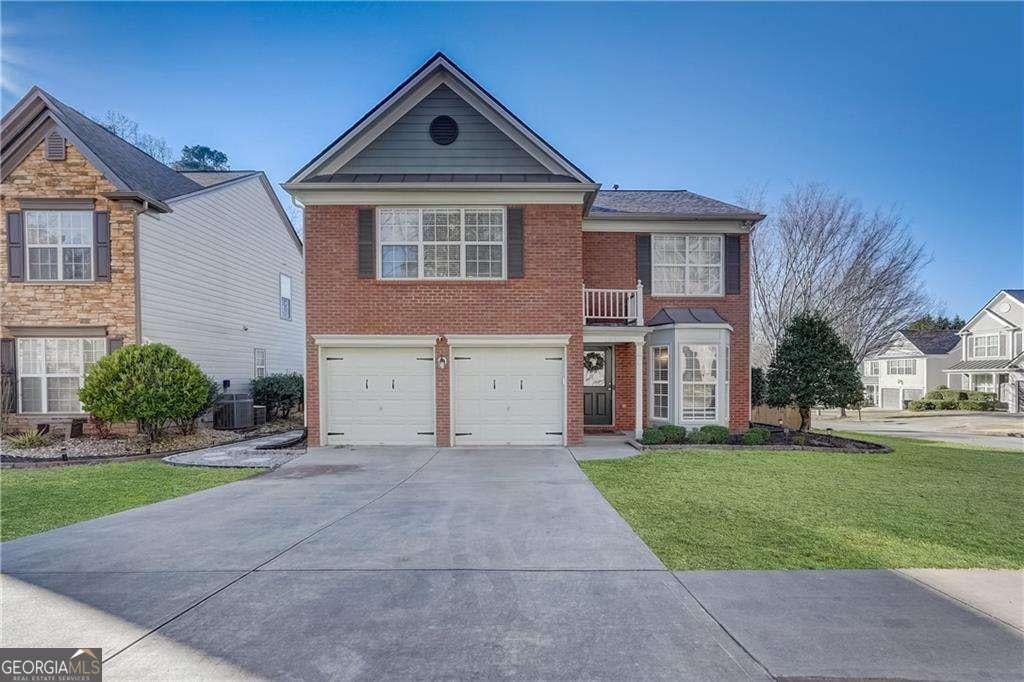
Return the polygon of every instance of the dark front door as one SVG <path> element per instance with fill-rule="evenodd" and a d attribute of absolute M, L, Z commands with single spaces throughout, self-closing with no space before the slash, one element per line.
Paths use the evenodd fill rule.
<path fill-rule="evenodd" d="M 583 395 L 584 409 L 584 425 L 612 425 L 612 407 L 614 399 L 614 390 L 613 353 L 611 347 L 584 347 L 584 391 Z"/>

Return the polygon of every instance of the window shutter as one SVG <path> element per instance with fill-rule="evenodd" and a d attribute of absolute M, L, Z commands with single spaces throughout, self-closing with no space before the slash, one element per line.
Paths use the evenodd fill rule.
<path fill-rule="evenodd" d="M 111 354 L 123 346 L 123 337 L 107 337 L 107 355 Z"/>
<path fill-rule="evenodd" d="M 0 407 L 6 413 L 16 412 L 17 404 L 16 341 L 12 338 L 0 339 Z"/>
<path fill-rule="evenodd" d="M 725 236 L 725 294 L 739 294 L 741 285 L 740 266 L 740 250 L 739 235 L 730 234 Z"/>
<path fill-rule="evenodd" d="M 508 207 L 507 212 L 507 245 L 508 253 L 507 272 L 509 278 L 524 278 L 524 245 L 523 212 L 522 207 Z"/>
<path fill-rule="evenodd" d="M 23 224 L 23 214 L 19 212 L 8 212 L 7 217 L 8 275 L 8 281 L 20 282 L 25 280 L 25 250 Z"/>
<path fill-rule="evenodd" d="M 652 293 L 651 278 L 651 261 L 652 257 L 651 248 L 651 234 L 636 234 L 636 276 L 639 281 L 643 283 L 646 293 Z"/>
<path fill-rule="evenodd" d="M 44 144 L 44 159 L 52 161 L 60 161 L 65 160 L 66 154 L 65 137 L 58 131 L 54 130 L 46 136 Z"/>
<path fill-rule="evenodd" d="M 374 278 L 376 274 L 375 259 L 375 234 L 374 209 L 360 209 L 358 215 L 358 278 Z"/>
<path fill-rule="evenodd" d="M 109 212 L 94 212 L 94 242 L 96 261 L 95 281 L 111 281 L 111 252 L 109 218 Z"/>

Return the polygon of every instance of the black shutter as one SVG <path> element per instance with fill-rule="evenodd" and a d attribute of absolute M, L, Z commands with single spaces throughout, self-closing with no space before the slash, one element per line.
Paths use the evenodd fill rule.
<path fill-rule="evenodd" d="M 358 215 L 358 278 L 374 278 L 376 274 L 375 259 L 375 236 L 374 209 L 360 209 Z"/>
<path fill-rule="evenodd" d="M 95 281 L 111 281 L 111 256 L 109 212 L 94 212 L 94 243 L 96 258 L 96 264 Z"/>
<path fill-rule="evenodd" d="M 111 354 L 123 346 L 123 337 L 107 337 L 107 354 Z"/>
<path fill-rule="evenodd" d="M 648 234 L 636 234 L 636 276 L 639 281 L 643 283 L 647 295 L 651 294 L 651 236 Z"/>
<path fill-rule="evenodd" d="M 507 233 L 508 261 L 507 266 L 508 278 L 524 278 L 524 242 L 523 219 L 523 209 L 519 207 L 509 207 L 507 211 Z"/>
<path fill-rule="evenodd" d="M 740 269 L 740 250 L 739 235 L 725 235 L 725 294 L 739 294 L 741 282 Z"/>
<path fill-rule="evenodd" d="M 16 363 L 16 344 L 15 339 L 0 339 L 0 408 L 5 413 L 12 413 L 17 411 Z"/>
<path fill-rule="evenodd" d="M 25 280 L 25 252 L 23 222 L 22 212 L 8 212 L 7 217 L 8 270 L 8 281 L 21 282 Z"/>

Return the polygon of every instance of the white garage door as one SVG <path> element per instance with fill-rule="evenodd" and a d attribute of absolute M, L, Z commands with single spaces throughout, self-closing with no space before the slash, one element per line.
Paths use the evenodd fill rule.
<path fill-rule="evenodd" d="M 434 355 L 431 347 L 371 348 L 325 348 L 324 355 L 324 385 L 321 390 L 328 444 L 435 444 Z"/>
<path fill-rule="evenodd" d="M 454 373 L 453 391 L 455 444 L 563 444 L 565 384 L 564 379 L 565 348 L 505 347 L 475 347 L 452 350 Z"/>
<path fill-rule="evenodd" d="M 881 407 L 884 409 L 898 410 L 902 408 L 900 401 L 900 390 L 891 388 L 881 388 Z"/>

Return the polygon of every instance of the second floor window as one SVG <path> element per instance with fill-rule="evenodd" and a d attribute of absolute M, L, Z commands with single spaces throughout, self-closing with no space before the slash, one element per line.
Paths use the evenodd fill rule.
<path fill-rule="evenodd" d="M 999 347 L 999 334 L 988 335 L 976 336 L 972 338 L 972 342 L 973 358 L 999 357 L 1001 355 Z"/>
<path fill-rule="evenodd" d="M 878 376 L 880 373 L 880 367 L 878 361 L 869 361 L 865 363 L 865 375 L 870 376 Z"/>
<path fill-rule="evenodd" d="M 93 215 L 91 211 L 29 210 L 24 212 L 27 265 L 28 281 L 89 281 L 93 279 Z"/>
<path fill-rule="evenodd" d="M 904 359 L 887 360 L 887 373 L 890 375 L 911 375 L 916 374 L 916 360 L 912 358 Z"/>
<path fill-rule="evenodd" d="M 652 294 L 663 296 L 719 296 L 723 294 L 723 239 L 721 235 L 686 235 L 656 234 L 652 237 Z"/>
<path fill-rule="evenodd" d="M 291 305 L 292 298 L 291 289 L 291 279 L 288 275 L 280 274 L 279 301 L 279 315 L 282 320 L 292 320 Z"/>
<path fill-rule="evenodd" d="M 383 279 L 502 279 L 505 275 L 505 212 L 503 208 L 381 208 L 379 212 L 379 276 Z"/>

